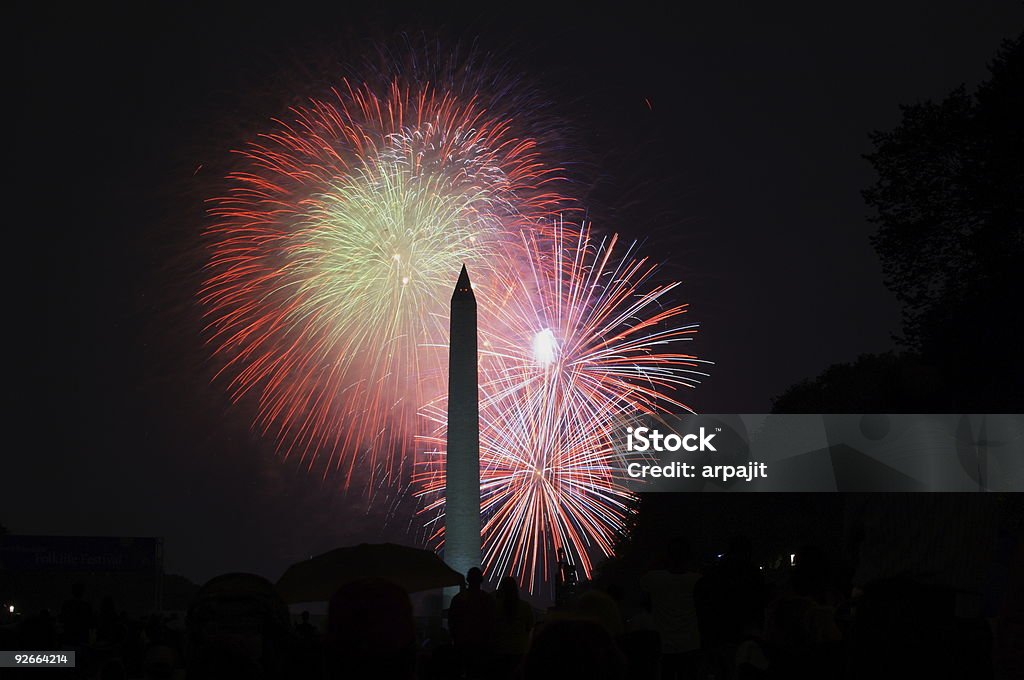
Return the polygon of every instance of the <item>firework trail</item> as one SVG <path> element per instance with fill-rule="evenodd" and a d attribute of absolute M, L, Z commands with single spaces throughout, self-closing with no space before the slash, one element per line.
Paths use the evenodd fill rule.
<path fill-rule="evenodd" d="M 696 334 L 697 324 L 683 323 L 686 305 L 665 303 L 677 283 L 657 284 L 653 279 L 656 267 L 635 254 L 634 245 L 616 254 L 617 237 L 595 241 L 587 229 L 566 229 L 557 224 L 553 232 L 522 233 L 522 258 L 499 269 L 505 278 L 491 289 L 477 292 L 481 303 L 481 490 L 484 519 L 484 567 L 492 577 L 512 574 L 531 591 L 552 573 L 551 557 L 561 548 L 589 575 L 594 554 L 609 555 L 629 513 L 630 493 L 615 483 L 612 462 L 622 416 L 663 411 L 692 411 L 678 393 L 699 383 L 706 362 L 682 351 L 682 344 Z M 444 404 L 428 406 L 424 412 L 438 424 L 437 433 L 424 439 L 428 454 L 416 478 L 435 541 L 443 541 Z"/>
<path fill-rule="evenodd" d="M 311 466 L 318 455 L 345 471 L 346 488 L 358 463 L 383 479 L 401 478 L 406 470 L 421 406 L 444 393 L 443 358 L 429 348 L 445 341 L 452 273 L 464 263 L 474 270 L 488 271 L 486 264 L 566 203 L 557 190 L 558 170 L 543 162 L 537 139 L 514 134 L 512 117 L 495 114 L 474 96 L 395 78 L 385 86 L 345 82 L 328 97 L 294 107 L 268 131 L 237 152 L 241 166 L 227 177 L 229 190 L 210 204 L 213 223 L 206 232 L 211 253 L 200 295 L 208 321 L 207 333 L 235 401 L 253 395 L 258 403 L 257 428 L 276 439 L 285 456 L 296 454 Z"/>

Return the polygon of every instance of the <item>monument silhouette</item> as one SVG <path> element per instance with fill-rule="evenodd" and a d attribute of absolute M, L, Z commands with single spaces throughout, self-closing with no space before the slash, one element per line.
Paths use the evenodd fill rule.
<path fill-rule="evenodd" d="M 477 305 L 467 270 L 463 265 L 451 299 L 450 318 L 449 379 L 447 421 L 445 532 L 444 560 L 454 569 L 465 575 L 470 568 L 480 566 L 481 558 L 478 374 L 477 351 Z M 446 591 L 446 601 L 455 593 Z"/>

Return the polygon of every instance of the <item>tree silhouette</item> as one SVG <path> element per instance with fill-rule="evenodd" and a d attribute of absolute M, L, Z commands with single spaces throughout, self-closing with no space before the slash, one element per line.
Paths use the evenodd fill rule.
<path fill-rule="evenodd" d="M 952 400 L 949 387 L 937 370 L 922 363 L 920 357 L 911 353 L 886 352 L 881 354 L 864 354 L 852 363 L 833 364 L 816 378 L 802 381 L 790 387 L 773 401 L 773 413 L 885 413 L 918 412 L 940 413 L 950 409 Z"/>
<path fill-rule="evenodd" d="M 928 363 L 937 366 L 955 388 L 957 404 L 997 406 L 1000 402 L 985 395 L 1007 396 L 1007 381 L 1020 376 L 1021 318 L 1019 296 L 1024 260 L 1024 35 L 1005 42 L 990 67 L 991 77 L 972 96 L 962 85 L 939 103 L 929 102 L 902 107 L 903 119 L 894 130 L 872 134 L 875 151 L 867 156 L 880 178 L 863 196 L 876 213 L 872 220 L 880 227 L 871 240 L 881 260 L 887 284 L 904 306 L 904 342 Z"/>
<path fill-rule="evenodd" d="M 795 385 L 775 401 L 775 411 L 865 410 L 872 405 L 879 411 L 919 411 L 946 408 L 956 411 L 1017 411 L 1024 402 L 1024 364 L 1022 358 L 1024 319 L 1020 297 L 1024 281 L 1024 34 L 1004 42 L 990 66 L 991 77 L 972 94 L 962 85 L 941 101 L 902 106 L 902 121 L 892 130 L 871 133 L 875 150 L 866 157 L 878 174 L 878 180 L 862 193 L 879 228 L 870 240 L 882 262 L 885 282 L 904 306 L 903 353 L 862 356 L 856 363 L 833 366 L 818 378 Z M 931 388 L 923 393 L 907 376 L 928 375 Z M 859 394 L 842 394 L 847 390 L 868 390 Z"/>

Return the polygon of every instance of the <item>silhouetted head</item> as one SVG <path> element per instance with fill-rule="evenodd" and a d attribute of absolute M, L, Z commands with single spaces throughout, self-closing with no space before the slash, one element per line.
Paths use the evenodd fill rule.
<path fill-rule="evenodd" d="M 479 568 L 473 566 L 467 573 L 466 578 L 468 586 L 471 590 L 477 590 L 479 589 L 483 579 L 482 572 Z"/>
<path fill-rule="evenodd" d="M 498 591 L 504 597 L 518 599 L 518 585 L 516 579 L 511 576 L 506 576 L 501 582 Z"/>
<path fill-rule="evenodd" d="M 498 590 L 502 604 L 506 614 L 513 615 L 518 607 L 519 597 L 518 585 L 514 577 L 508 575 L 500 583 Z"/>
<path fill-rule="evenodd" d="M 308 623 L 310 618 L 310 613 L 307 611 L 303 611 L 301 614 L 301 618 L 304 623 Z"/>
<path fill-rule="evenodd" d="M 85 584 L 81 582 L 77 582 L 72 585 L 71 591 L 73 596 L 77 599 L 82 599 L 84 596 L 86 588 Z"/>
<path fill-rule="evenodd" d="M 589 620 L 602 625 L 612 636 L 616 636 L 624 632 L 623 620 L 617 603 L 608 593 L 598 590 L 592 590 L 583 594 L 576 600 L 575 607 L 576 614 L 579 618 Z"/>

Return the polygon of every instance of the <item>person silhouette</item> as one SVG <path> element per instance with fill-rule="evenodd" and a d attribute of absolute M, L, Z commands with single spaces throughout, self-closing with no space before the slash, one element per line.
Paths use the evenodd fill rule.
<path fill-rule="evenodd" d="M 466 676 L 472 678 L 486 677 L 495 618 L 495 606 L 493 598 L 481 588 L 483 577 L 480 568 L 473 567 L 466 574 L 467 588 L 453 597 L 450 605 L 448 618 L 450 631 L 457 656 Z"/>
<path fill-rule="evenodd" d="M 97 623 L 97 642 L 106 645 L 114 645 L 122 642 L 126 633 L 125 628 L 117 612 L 112 595 L 106 595 L 101 602 L 100 612 Z"/>
<path fill-rule="evenodd" d="M 94 626 L 94 617 L 92 605 L 84 599 L 85 589 L 85 583 L 78 582 L 72 585 L 72 597 L 64 602 L 61 609 L 60 620 L 63 627 L 63 643 L 74 646 L 86 646 L 90 640 L 90 633 Z"/>
<path fill-rule="evenodd" d="M 301 622 L 296 625 L 296 631 L 300 638 L 307 640 L 311 640 L 316 638 L 318 633 L 316 626 L 310 623 L 310 611 L 303 611 L 301 614 Z"/>
<path fill-rule="evenodd" d="M 492 641 L 492 648 L 496 658 L 496 677 L 506 677 L 518 667 L 527 651 L 533 624 L 533 612 L 529 604 L 520 598 L 518 585 L 514 577 L 508 576 L 503 579 L 496 594 L 497 601 L 496 606 L 495 624 Z"/>
<path fill-rule="evenodd" d="M 374 678 L 380 680 L 409 680 L 416 676 L 416 635 L 412 604 L 406 591 L 394 583 L 381 578 L 371 578 L 348 583 L 340 587 L 330 600 L 325 641 L 327 658 L 327 676 L 330 680 L 354 678 Z"/>
<path fill-rule="evenodd" d="M 646 594 L 648 607 L 656 629 L 660 635 L 662 652 L 663 678 L 686 678 L 696 673 L 697 655 L 701 643 L 694 592 L 700 577 L 688 541 L 682 537 L 676 537 L 669 543 L 655 568 L 645 574 L 641 580 L 641 590 Z"/>

